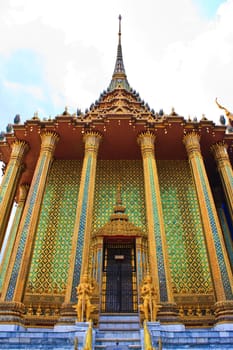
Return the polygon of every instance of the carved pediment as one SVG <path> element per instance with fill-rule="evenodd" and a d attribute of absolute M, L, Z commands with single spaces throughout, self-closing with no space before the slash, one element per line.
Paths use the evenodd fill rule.
<path fill-rule="evenodd" d="M 99 119 L 105 119 L 106 117 L 110 117 L 114 115 L 123 115 L 132 116 L 132 118 L 137 119 L 143 119 L 147 120 L 151 120 L 155 118 L 154 112 L 150 111 L 149 106 L 144 104 L 144 102 L 139 99 L 135 94 L 127 91 L 123 89 L 118 89 L 111 92 L 105 93 L 102 97 L 102 94 L 100 98 L 90 109 L 86 114 L 82 116 L 82 120 L 87 121 L 93 121 Z"/>

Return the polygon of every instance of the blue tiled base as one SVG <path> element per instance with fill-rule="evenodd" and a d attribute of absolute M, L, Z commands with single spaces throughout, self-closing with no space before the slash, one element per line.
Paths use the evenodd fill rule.
<path fill-rule="evenodd" d="M 75 341 L 77 340 L 77 350 L 83 349 L 87 330 L 89 325 L 88 323 L 78 323 L 74 325 L 59 325 L 54 327 L 54 329 L 30 328 L 27 329 L 17 325 L 0 325 L 0 349 L 19 350 L 74 350 Z M 171 349 L 176 350 L 192 349 L 199 350 L 216 349 L 226 350 L 233 349 L 233 323 L 215 325 L 217 326 L 211 328 L 186 328 L 182 325 L 162 325 L 158 322 L 153 323 L 148 323 L 148 328 L 151 334 L 153 347 L 158 348 L 159 339 L 162 343 L 162 350 L 169 350 Z M 100 332 L 103 339 L 105 331 L 93 330 L 93 345 L 95 342 L 95 332 Z M 141 338 L 140 344 L 143 344 L 143 328 L 138 333 Z M 105 349 L 105 346 L 96 345 L 95 349 Z M 128 349 L 136 347 L 135 344 L 130 344 Z M 113 339 L 116 335 L 113 331 Z M 108 334 L 109 337 L 109 329 Z"/>
<path fill-rule="evenodd" d="M 26 350 L 56 350 L 74 350 L 76 341 L 77 341 L 77 350 L 83 349 L 86 334 L 89 324 L 87 323 L 83 323 L 68 327 L 67 325 L 63 326 L 61 325 L 52 329 L 28 328 L 24 328 L 20 326 L 8 325 L 0 325 L 0 349 L 19 350 L 19 349 Z"/>
<path fill-rule="evenodd" d="M 148 323 L 148 327 L 152 337 L 152 342 L 154 347 L 158 347 L 159 339 L 162 343 L 162 349 L 165 350 L 172 349 L 176 350 L 193 349 L 198 350 L 217 349 L 226 350 L 233 349 L 233 324 L 220 324 L 212 328 L 199 328 L 187 329 L 183 326 L 177 325 L 177 328 L 174 324 L 174 330 L 172 325 L 161 325 L 158 323 Z"/>

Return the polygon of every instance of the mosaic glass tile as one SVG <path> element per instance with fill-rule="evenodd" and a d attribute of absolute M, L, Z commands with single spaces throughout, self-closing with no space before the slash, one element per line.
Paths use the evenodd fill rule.
<path fill-rule="evenodd" d="M 164 257 L 162 247 L 162 240 L 161 235 L 160 220 L 159 216 L 157 199 L 156 194 L 156 190 L 154 180 L 154 175 L 152 167 L 151 159 L 150 158 L 148 159 L 149 171 L 150 183 L 153 209 L 154 233 L 156 245 L 156 254 L 158 270 L 159 279 L 160 283 L 159 288 L 160 286 L 160 297 L 161 301 L 165 301 L 164 302 L 168 300 L 167 290 L 166 279 L 164 261 Z"/>
<path fill-rule="evenodd" d="M 226 266 L 223 252 L 221 244 L 217 227 L 212 207 L 211 202 L 207 188 L 201 162 L 199 158 L 196 158 L 197 165 L 201 180 L 202 186 L 208 213 L 211 227 L 217 256 L 222 278 L 222 282 L 224 287 L 225 294 L 228 301 L 233 299 L 233 295 Z"/>
<path fill-rule="evenodd" d="M 36 176 L 36 180 L 34 184 L 33 192 L 29 192 L 29 198 L 28 196 L 29 203 L 29 207 L 27 213 L 22 231 L 18 248 L 10 280 L 6 296 L 6 301 L 11 301 L 13 298 L 13 296 L 17 280 L 20 267 L 22 260 L 23 253 L 25 246 L 26 241 L 28 234 L 29 225 L 31 220 L 32 210 L 35 204 L 36 198 L 37 193 L 39 189 L 40 179 L 44 166 L 46 159 L 46 155 L 43 155 L 39 166 L 38 172 Z"/>
<path fill-rule="evenodd" d="M 80 279 L 80 275 L 82 263 L 82 259 L 84 242 L 84 237 L 86 225 L 86 221 L 87 217 L 86 217 L 88 201 L 89 188 L 91 173 L 92 157 L 90 154 L 87 161 L 87 166 L 86 170 L 84 186 L 83 199 L 81 211 L 80 221 L 78 235 L 78 239 L 75 258 L 74 272 L 73 277 L 71 296 L 71 301 L 76 301 L 76 288 L 79 283 Z"/>
<path fill-rule="evenodd" d="M 163 213 L 171 273 L 174 292 L 179 293 L 209 293 L 212 289 L 212 285 L 203 231 L 196 192 L 189 165 L 187 161 L 175 161 L 171 160 L 163 161 L 157 161 L 161 194 Z"/>
<path fill-rule="evenodd" d="M 122 202 L 126 207 L 126 213 L 128 214 L 130 222 L 141 228 L 146 233 L 146 219 L 145 210 L 144 187 L 144 179 L 143 174 L 142 161 L 138 160 L 98 160 L 97 165 L 95 193 L 94 206 L 93 231 L 96 231 L 109 221 L 110 216 L 113 212 L 113 208 L 115 204 L 117 187 L 120 183 L 122 186 Z"/>
<path fill-rule="evenodd" d="M 0 187 L 0 205 L 5 195 L 9 182 L 10 179 L 12 175 L 14 168 L 15 165 L 12 161 L 8 164 L 6 172 L 3 178 L 2 183 Z"/>
<path fill-rule="evenodd" d="M 232 189 L 233 187 L 233 182 L 232 169 L 230 165 L 227 165 L 226 167 L 226 171 L 230 182 Z"/>
<path fill-rule="evenodd" d="M 28 286 L 31 292 L 52 294 L 55 293 L 64 293 L 68 275 L 69 263 L 76 212 L 78 194 L 81 171 L 82 166 L 82 162 L 77 160 L 55 160 L 52 165 L 45 191 L 38 226 L 35 244 L 30 271 Z"/>

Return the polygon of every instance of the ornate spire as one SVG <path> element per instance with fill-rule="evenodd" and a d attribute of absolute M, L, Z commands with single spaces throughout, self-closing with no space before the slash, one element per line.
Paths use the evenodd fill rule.
<path fill-rule="evenodd" d="M 109 90 L 111 91 L 118 88 L 123 88 L 129 91 L 131 89 L 130 88 L 125 71 L 123 60 L 122 50 L 121 41 L 121 20 L 122 18 L 120 14 L 119 17 L 119 25 L 118 40 L 117 55 L 115 67 L 111 82 L 109 86 Z"/>
<path fill-rule="evenodd" d="M 122 205 L 121 190 L 121 185 L 120 183 L 117 187 L 116 192 L 116 204 L 114 207 L 114 213 L 110 216 L 110 220 L 101 228 L 96 232 L 96 236 L 128 236 L 128 237 L 132 236 L 136 237 L 144 235 L 140 228 L 136 227 L 133 223 L 129 222 L 129 220 L 128 216 L 125 212 L 126 207 Z"/>
<path fill-rule="evenodd" d="M 121 185 L 120 183 L 117 187 L 116 200 L 116 205 L 122 205 L 121 194 Z"/>
<path fill-rule="evenodd" d="M 120 213 L 120 217 L 124 213 L 126 208 L 122 205 L 121 190 L 121 185 L 120 183 L 117 187 L 116 194 L 116 205 L 114 207 L 114 214 L 112 214 L 111 219 L 116 219 L 116 216 L 118 220 L 118 214 L 117 216 L 115 215 Z M 124 214 L 124 219 L 128 218 L 126 214 Z"/>

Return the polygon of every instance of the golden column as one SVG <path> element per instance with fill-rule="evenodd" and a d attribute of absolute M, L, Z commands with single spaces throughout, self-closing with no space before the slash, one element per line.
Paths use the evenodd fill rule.
<path fill-rule="evenodd" d="M 66 294 L 65 297 L 65 304 L 76 301 L 76 288 L 79 283 L 80 278 L 83 274 L 88 272 L 89 249 L 90 245 L 92 221 L 94 194 L 95 180 L 97 156 L 101 135 L 97 132 L 92 132 L 90 131 L 84 134 L 85 152 L 83 163 L 77 207 L 72 245 L 72 249 Z"/>
<path fill-rule="evenodd" d="M 150 267 L 154 285 L 158 290 L 159 298 L 160 302 L 164 303 L 164 308 L 161 309 L 161 315 L 164 309 L 164 316 L 166 315 L 165 304 L 171 305 L 169 313 L 171 316 L 171 310 L 174 306 L 173 294 L 172 291 L 171 278 L 169 268 L 166 241 L 163 217 L 159 183 L 157 169 L 154 152 L 155 135 L 151 132 L 147 131 L 142 133 L 138 137 L 138 143 L 140 144 L 143 161 L 146 208 L 148 235 L 149 257 Z"/>
<path fill-rule="evenodd" d="M 0 267 L 0 291 L 1 291 L 4 281 L 6 275 L 7 269 L 11 256 L 18 228 L 22 214 L 24 207 L 29 187 L 28 185 L 24 184 L 19 186 L 19 196 L 17 208 L 15 213 L 13 222 L 12 223 L 7 244 L 4 253 Z"/>
<path fill-rule="evenodd" d="M 15 245 L 8 271 L 4 284 L 1 299 L 7 301 L 12 301 L 21 302 L 23 298 L 32 255 L 37 226 L 43 197 L 48 173 L 52 162 L 55 149 L 55 147 L 59 139 L 58 135 L 56 133 L 48 131 L 41 134 L 41 148 L 39 157 L 36 166 L 23 213 L 20 223 L 18 231 Z"/>
<path fill-rule="evenodd" d="M 200 148 L 200 137 L 196 132 L 191 132 L 184 136 L 183 141 L 187 151 L 199 202 L 200 210 L 205 237 L 208 252 L 210 268 L 211 270 L 217 303 L 219 306 L 221 303 L 227 314 L 233 311 L 228 312 L 232 307 L 231 302 L 229 305 L 229 310 L 224 301 L 233 299 L 233 279 L 231 270 L 223 239 L 222 233 L 213 198 L 207 176 Z M 221 315 L 220 308 L 217 311 L 217 316 Z"/>
<path fill-rule="evenodd" d="M 226 198 L 227 198 L 228 205 L 232 221 L 233 223 L 233 173 L 232 168 L 229 157 L 227 151 L 227 147 L 228 147 L 224 142 L 220 142 L 211 146 L 211 150 L 214 155 L 217 164 L 221 179 Z"/>
<path fill-rule="evenodd" d="M 10 214 L 14 199 L 16 190 L 21 173 L 23 166 L 23 158 L 25 154 L 28 150 L 28 144 L 24 141 L 17 140 L 12 145 L 12 150 L 10 160 L 7 166 L 6 171 L 1 184 L 0 189 L 0 251 L 1 249 L 4 238 Z"/>
<path fill-rule="evenodd" d="M 93 240 L 93 236 L 92 239 L 92 251 L 93 257 L 91 266 L 92 278 L 95 279 L 99 286 L 101 286 L 102 276 L 102 267 L 103 253 L 102 255 L 103 247 L 103 237 L 96 236 Z"/>

